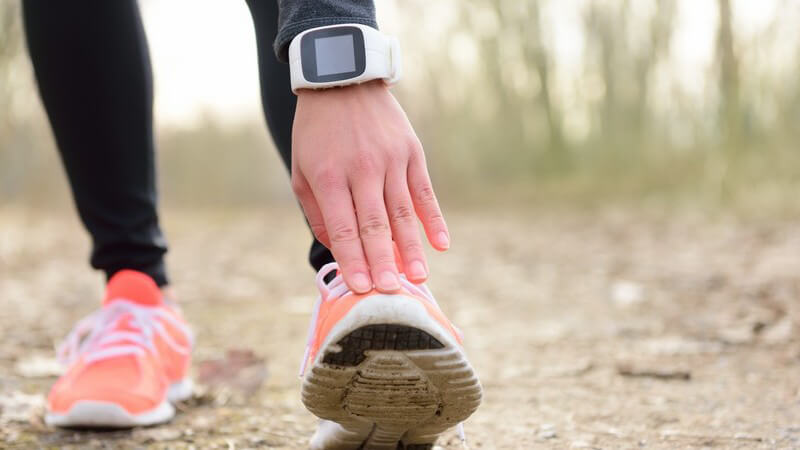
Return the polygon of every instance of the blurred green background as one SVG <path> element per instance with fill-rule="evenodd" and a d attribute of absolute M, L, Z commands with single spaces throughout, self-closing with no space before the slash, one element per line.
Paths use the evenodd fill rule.
<path fill-rule="evenodd" d="M 399 36 L 404 47 L 406 78 L 395 90 L 425 145 L 437 189 L 448 206 L 482 207 L 489 204 L 524 209 L 548 205 L 582 208 L 615 204 L 649 207 L 739 210 L 765 215 L 797 214 L 800 171 L 800 0 L 685 0 L 643 1 L 471 0 L 467 1 L 377 0 L 381 27 Z M 141 2 L 155 66 L 157 129 L 163 199 L 167 206 L 246 206 L 293 202 L 285 173 L 273 151 L 259 111 L 252 29 L 244 2 L 147 0 Z M 24 47 L 18 0 L 0 1 L 0 205 L 60 206 L 70 204 L 53 141 L 38 98 Z M 188 86 L 195 90 L 184 97 L 180 80 L 193 71 L 211 76 Z M 194 19 L 180 16 L 180 8 L 196 7 L 198 24 L 186 25 Z M 201 50 L 188 48 L 193 39 L 216 39 Z M 229 101 L 235 94 L 243 98 L 239 103 Z"/>

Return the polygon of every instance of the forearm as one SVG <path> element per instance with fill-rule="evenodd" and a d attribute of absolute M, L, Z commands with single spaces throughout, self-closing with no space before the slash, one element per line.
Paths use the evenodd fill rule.
<path fill-rule="evenodd" d="M 280 11 L 277 36 L 274 42 L 274 50 L 279 60 L 287 63 L 287 53 L 289 44 L 296 35 L 308 29 L 322 26 L 349 23 L 354 23 L 377 27 L 374 2 L 370 0 L 250 0 L 254 1 L 278 1 Z"/>

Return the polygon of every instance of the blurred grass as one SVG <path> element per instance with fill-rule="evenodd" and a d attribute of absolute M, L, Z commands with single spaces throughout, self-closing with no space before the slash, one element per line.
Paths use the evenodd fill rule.
<path fill-rule="evenodd" d="M 792 146 L 744 149 L 733 152 L 713 148 L 679 152 L 659 151 L 642 152 L 624 151 L 615 154 L 601 149 L 575 156 L 569 161 L 556 161 L 544 156 L 519 165 L 519 159 L 502 158 L 493 164 L 460 163 L 457 155 L 427 142 L 423 135 L 432 176 L 441 200 L 450 208 L 524 209 L 547 208 L 601 209 L 611 206 L 646 209 L 728 211 L 749 215 L 784 216 L 800 215 L 797 193 L 800 189 L 800 153 Z M 262 123 L 249 123 L 223 127 L 209 115 L 197 127 L 165 129 L 158 134 L 159 180 L 164 205 L 168 207 L 228 208 L 276 205 L 292 206 L 294 202 L 288 183 L 289 178 Z M 48 130 L 42 126 L 18 139 L 15 153 L 6 146 L 0 154 L 0 203 L 55 208 L 69 206 L 68 186 Z"/>
<path fill-rule="evenodd" d="M 697 68 L 699 91 L 682 83 L 673 46 L 693 3 L 679 0 L 656 2 L 643 12 L 639 3 L 590 1 L 577 9 L 574 34 L 564 33 L 556 18 L 566 14 L 564 4 L 553 1 L 476 0 L 468 3 L 445 1 L 425 17 L 410 13 L 424 7 L 422 0 L 409 0 L 408 9 L 395 6 L 396 28 L 406 46 L 408 77 L 395 89 L 425 145 L 433 179 L 442 200 L 450 208 L 534 209 L 539 207 L 588 209 L 614 206 L 667 210 L 731 211 L 747 215 L 771 217 L 800 215 L 800 147 L 800 87 L 795 76 L 800 69 L 800 36 L 786 33 L 800 14 L 800 0 L 777 1 L 774 15 L 759 33 L 746 34 L 737 27 L 736 5 L 723 0 L 712 3 L 719 15 L 709 26 L 714 51 L 708 67 Z M 211 110 L 200 120 L 184 126 L 158 124 L 160 186 L 166 207 L 247 207 L 272 204 L 293 205 L 287 174 L 275 152 L 260 116 L 237 123 L 220 121 Z M 0 204 L 21 204 L 51 208 L 70 205 L 68 191 L 44 115 L 37 99 L 18 18 L 18 0 L 0 4 Z M 583 44 L 580 66 L 569 66 L 554 35 Z M 796 58 L 783 61 L 765 56 L 777 49 Z M 420 27 L 439 26 L 438 36 L 417 32 Z M 430 39 L 442 39 L 441 45 L 431 46 Z"/>
<path fill-rule="evenodd" d="M 575 157 L 568 163 L 541 158 L 528 167 L 520 168 L 507 160 L 502 162 L 511 166 L 477 174 L 450 162 L 455 157 L 431 145 L 426 146 L 434 182 L 442 202 L 449 208 L 518 209 L 557 208 L 601 209 L 611 207 L 676 210 L 684 209 L 783 217 L 800 215 L 797 193 L 800 189 L 800 155 L 794 148 L 748 149 L 732 155 L 721 149 L 699 150 L 674 154 L 663 152 L 612 154 L 602 151 Z M 199 127 L 163 130 L 159 135 L 159 182 L 164 206 L 172 207 L 230 208 L 268 206 L 293 206 L 294 201 L 288 184 L 289 178 L 262 124 L 251 123 L 224 128 L 208 117 Z M 4 190 L 1 203 L 53 208 L 69 205 L 68 189 L 56 151 L 45 131 L 41 131 L 47 138 L 27 140 L 38 146 L 33 155 L 4 152 L 0 155 L 0 169 Z"/>

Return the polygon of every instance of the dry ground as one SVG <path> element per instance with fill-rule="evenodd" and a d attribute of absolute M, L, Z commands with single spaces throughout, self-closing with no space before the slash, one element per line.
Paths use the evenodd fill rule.
<path fill-rule="evenodd" d="M 466 347 L 485 387 L 485 403 L 466 425 L 470 448 L 800 448 L 800 222 L 649 214 L 644 218 L 630 211 L 597 214 L 556 212 L 515 214 L 468 212 L 450 214 L 454 245 L 449 253 L 431 258 L 433 289 L 446 312 L 467 333 Z M 0 208 L 0 446 L 16 448 L 58 447 L 95 448 L 303 448 L 316 423 L 299 402 L 296 373 L 315 290 L 305 259 L 307 236 L 296 211 L 250 214 L 239 212 L 191 213 L 167 212 L 171 272 L 186 312 L 197 332 L 196 369 L 206 383 L 171 425 L 114 433 L 82 433 L 49 429 L 41 423 L 42 397 L 53 378 L 51 349 L 77 319 L 97 306 L 102 278 L 86 269 L 87 241 L 72 215 Z M 218 361 L 231 349 L 238 350 L 226 363 L 244 368 L 226 372 Z M 445 448 L 461 448 L 452 433 L 440 444 Z"/>

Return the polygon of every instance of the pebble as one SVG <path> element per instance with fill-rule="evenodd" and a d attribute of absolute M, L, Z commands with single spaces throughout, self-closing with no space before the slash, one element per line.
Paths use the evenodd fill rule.
<path fill-rule="evenodd" d="M 648 340 L 642 342 L 643 350 L 650 354 L 662 356 L 687 355 L 712 354 L 722 353 L 723 345 L 719 342 L 691 340 L 676 336 L 667 336 L 669 337 L 656 338 Z"/>
<path fill-rule="evenodd" d="M 752 325 L 747 323 L 734 326 L 732 326 L 720 329 L 717 334 L 718 338 L 724 343 L 734 345 L 738 345 L 750 343 L 754 340 L 755 337 Z"/>
<path fill-rule="evenodd" d="M 542 439 L 552 439 L 557 437 L 557 433 L 553 424 L 543 424 L 539 426 L 537 434 L 537 438 Z"/>
<path fill-rule="evenodd" d="M 616 306 L 624 308 L 633 306 L 644 302 L 643 287 L 639 284 L 631 281 L 621 280 L 613 283 L 611 287 L 611 299 Z"/>
<path fill-rule="evenodd" d="M 148 429 L 136 429 L 133 433 L 133 438 L 138 441 L 143 443 L 152 442 L 171 441 L 180 438 L 182 434 L 181 430 L 170 428 L 152 428 Z"/>
<path fill-rule="evenodd" d="M 43 409 L 45 404 L 45 399 L 43 395 L 37 394 L 30 395 L 19 391 L 13 391 L 9 393 L 4 393 L 0 398 L 0 423 L 5 422 L 28 422 L 35 415 Z"/>
<path fill-rule="evenodd" d="M 794 328 L 791 318 L 785 317 L 762 332 L 761 338 L 765 343 L 774 344 L 778 344 L 785 343 L 791 340 Z"/>
<path fill-rule="evenodd" d="M 15 363 L 14 368 L 15 372 L 19 375 L 26 378 L 36 378 L 55 377 L 60 376 L 63 372 L 63 366 L 57 362 L 55 358 L 38 355 L 33 355 L 19 360 Z"/>
<path fill-rule="evenodd" d="M 734 435 L 734 439 L 738 440 L 742 440 L 753 441 L 759 442 L 763 440 L 763 438 L 747 433 L 741 432 L 739 432 Z"/>

